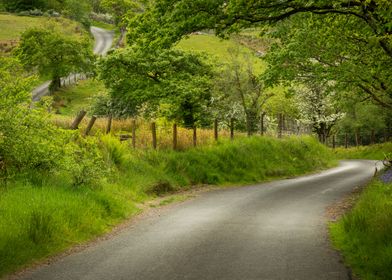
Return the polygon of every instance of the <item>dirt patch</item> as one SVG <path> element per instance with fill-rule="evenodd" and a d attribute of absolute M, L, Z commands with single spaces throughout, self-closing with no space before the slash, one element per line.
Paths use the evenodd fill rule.
<path fill-rule="evenodd" d="M 352 192 L 347 195 L 341 200 L 335 203 L 328 207 L 326 211 L 326 215 L 329 221 L 335 222 L 340 219 L 343 215 L 353 208 L 360 195 L 363 190 L 363 187 L 356 187 Z"/>

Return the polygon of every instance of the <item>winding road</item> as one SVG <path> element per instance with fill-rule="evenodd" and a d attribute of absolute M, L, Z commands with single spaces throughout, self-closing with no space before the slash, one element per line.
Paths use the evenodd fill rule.
<path fill-rule="evenodd" d="M 114 36 L 114 32 L 100 28 L 92 26 L 90 30 L 95 40 L 94 50 L 93 48 L 94 53 L 100 55 L 104 55 L 108 52 L 112 45 Z M 47 81 L 36 88 L 32 92 L 32 101 L 38 101 L 44 96 L 49 94 L 49 86 L 51 81 Z M 65 81 L 67 80 L 69 81 L 73 81 L 81 75 L 79 74 L 73 74 L 61 80 Z"/>
<path fill-rule="evenodd" d="M 106 280 L 197 279 L 226 280 L 287 279 L 316 280 L 349 279 L 349 275 L 336 252 L 332 249 L 327 236 L 327 219 L 325 215 L 325 208 L 341 198 L 355 187 L 365 184 L 373 176 L 375 161 L 342 161 L 339 167 L 314 175 L 237 188 L 224 189 L 205 193 L 195 199 L 161 210 L 159 215 L 150 215 L 133 224 L 109 239 L 98 243 L 80 252 L 65 257 L 50 265 L 41 267 L 25 275 L 22 279 L 39 280 L 53 279 L 60 280 Z"/>

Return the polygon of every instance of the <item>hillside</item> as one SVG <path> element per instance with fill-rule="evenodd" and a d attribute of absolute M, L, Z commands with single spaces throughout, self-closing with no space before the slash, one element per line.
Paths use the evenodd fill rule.
<path fill-rule="evenodd" d="M 85 30 L 80 24 L 70 20 L 61 17 L 57 18 L 52 18 L 40 16 L 38 17 L 23 16 L 19 16 L 11 14 L 0 14 L 0 52 L 9 52 L 11 48 L 16 46 L 19 39 L 22 33 L 29 28 L 40 27 L 50 28 L 54 28 L 60 30 L 65 34 L 71 36 L 75 36 L 79 37 L 86 36 L 87 32 Z"/>

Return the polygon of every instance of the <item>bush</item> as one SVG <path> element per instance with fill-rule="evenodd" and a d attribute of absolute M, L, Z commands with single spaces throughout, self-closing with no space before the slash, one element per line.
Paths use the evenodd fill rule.
<path fill-rule="evenodd" d="M 50 116 L 48 112 L 49 100 L 41 105 L 35 104 L 35 108 L 31 108 L 31 96 L 29 92 L 31 85 L 32 79 L 23 77 L 23 71 L 15 60 L 11 59 L 0 58 L 0 97 L 2 101 L 0 105 L 0 179 L 8 180 L 16 175 L 20 177 L 27 173 L 42 172 L 70 172 L 73 176 L 75 185 L 89 184 L 101 178 L 103 161 L 97 143 L 92 140 L 83 139 L 78 132 L 69 131 L 56 127 L 50 120 Z"/>

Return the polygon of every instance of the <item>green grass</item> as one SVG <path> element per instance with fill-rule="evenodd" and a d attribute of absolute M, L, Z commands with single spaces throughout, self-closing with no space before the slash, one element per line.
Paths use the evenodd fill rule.
<path fill-rule="evenodd" d="M 47 19 L 43 17 L 31 17 L 19 16 L 7 14 L 0 14 L 0 40 L 15 40 L 19 38 L 21 33 L 27 29 L 33 27 L 38 27 L 43 26 Z"/>
<path fill-rule="evenodd" d="M 53 97 L 54 101 L 53 106 L 57 113 L 68 116 L 72 116 L 76 115 L 79 111 L 83 109 L 88 111 L 93 102 L 94 96 L 101 93 L 106 92 L 106 89 L 101 81 L 90 79 L 89 80 L 79 81 L 77 85 L 74 85 L 63 88 L 54 93 Z"/>
<path fill-rule="evenodd" d="M 346 148 L 339 148 L 335 149 L 336 156 L 341 159 L 369 159 L 380 160 L 384 159 L 385 155 L 385 154 L 390 153 L 392 152 L 392 142 L 388 142 L 388 143 L 372 145 L 368 146 L 362 146 L 345 149 Z"/>
<path fill-rule="evenodd" d="M 63 18 L 34 17 L 24 16 L 20 16 L 9 14 L 0 14 L 0 41 L 18 40 L 23 32 L 29 28 L 38 27 L 45 27 L 49 24 L 53 24 L 62 31 L 67 34 L 74 35 L 76 34 L 79 35 L 84 32 L 79 24 L 67 19 Z"/>
<path fill-rule="evenodd" d="M 159 151 L 147 151 L 130 149 L 127 143 L 121 143 L 110 136 L 103 136 L 101 142 L 101 151 L 104 156 L 106 164 L 102 169 L 107 171 L 107 176 L 96 187 L 72 187 L 72 181 L 67 174 L 21 174 L 6 186 L 0 186 L 0 277 L 31 263 L 62 251 L 66 248 L 93 238 L 108 231 L 116 224 L 138 212 L 136 205 L 157 196 L 180 189 L 189 189 L 192 185 L 205 184 L 228 185 L 258 182 L 276 178 L 289 177 L 329 167 L 337 163 L 331 151 L 310 137 L 279 139 L 263 137 L 244 138 L 233 141 L 222 141 L 212 146 L 196 148 L 181 152 L 165 150 Z M 186 195 L 181 194 L 161 201 L 162 205 L 185 199 Z"/>
<path fill-rule="evenodd" d="M 180 41 L 176 48 L 183 50 L 192 51 L 201 53 L 205 53 L 215 58 L 219 61 L 223 63 L 227 63 L 232 61 L 232 56 L 233 50 L 238 50 L 243 53 L 247 54 L 250 60 L 254 66 L 256 73 L 262 73 L 266 68 L 266 64 L 262 60 L 255 56 L 255 53 L 248 48 L 243 46 L 239 44 L 233 40 L 224 40 L 212 35 L 204 34 L 199 35 L 191 35 L 187 38 Z"/>
<path fill-rule="evenodd" d="M 330 225 L 330 233 L 334 244 L 342 253 L 346 262 L 353 270 L 355 274 L 364 280 L 381 280 L 392 279 L 392 184 L 385 184 L 375 179 L 366 189 L 360 197 L 355 207 L 338 222 Z"/>
<path fill-rule="evenodd" d="M 116 32 L 119 32 L 115 25 L 114 24 L 104 23 L 106 22 L 96 21 L 92 20 L 91 23 L 92 26 L 94 26 L 108 30 L 112 30 Z"/>
<path fill-rule="evenodd" d="M 21 181 L 15 182 L 13 186 L 8 189 L 2 189 L 0 193 L 0 260 L 0 275 L 14 271 L 17 267 L 21 267 L 33 260 L 40 259 L 61 251 L 72 245 L 89 240 L 93 237 L 107 232 L 111 227 L 125 218 L 139 211 L 129 199 L 128 190 L 116 185 L 104 185 L 99 189 L 94 190 L 86 188 L 75 189 L 68 185 L 62 177 L 56 180 L 51 180 L 41 185 L 35 185 L 31 183 Z"/>

